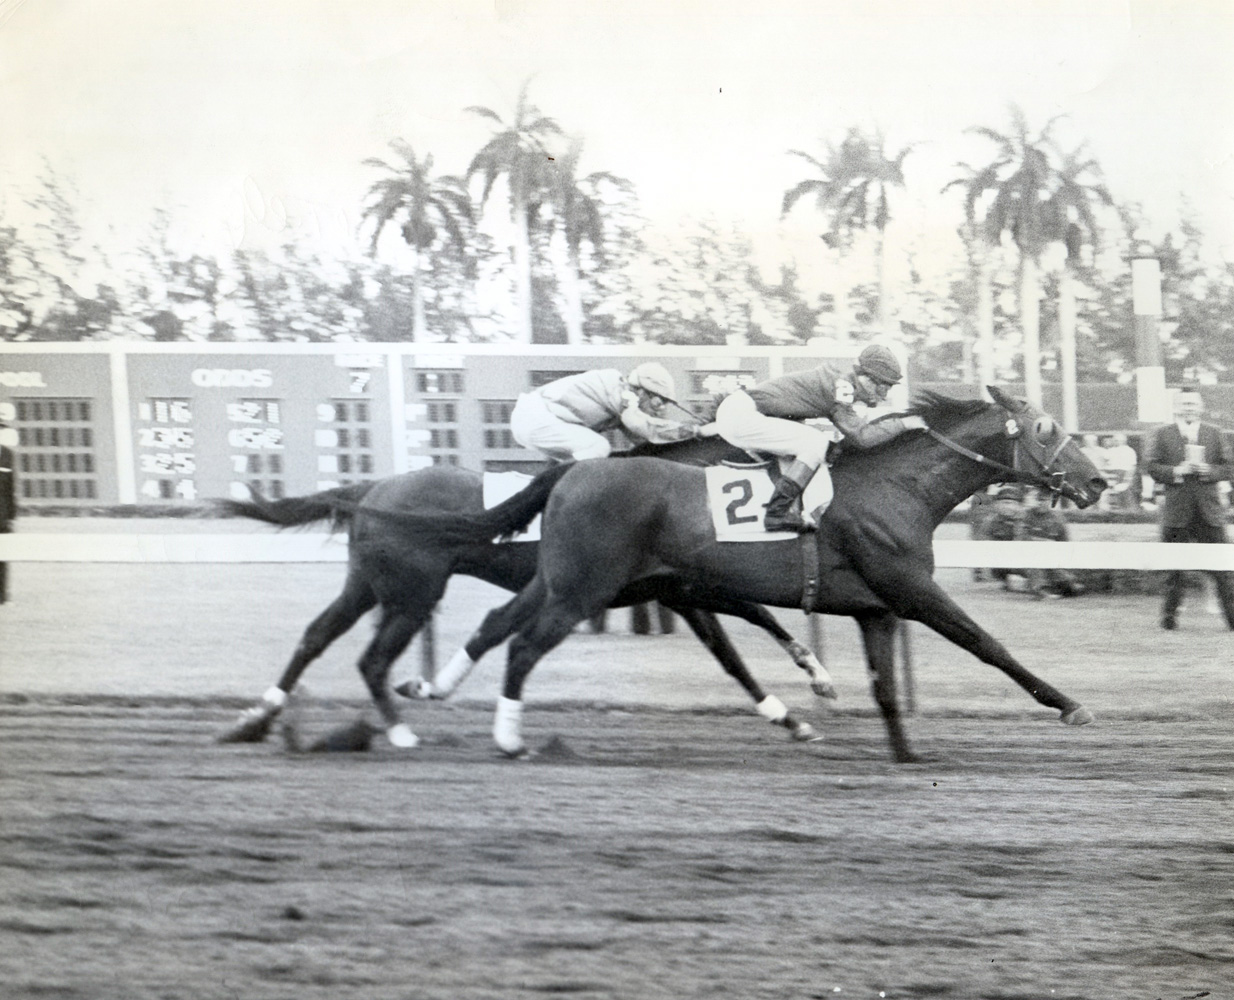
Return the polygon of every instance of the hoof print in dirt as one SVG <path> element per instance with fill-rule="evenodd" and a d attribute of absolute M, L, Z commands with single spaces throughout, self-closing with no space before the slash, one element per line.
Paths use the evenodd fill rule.
<path fill-rule="evenodd" d="M 579 760 L 578 754 L 559 736 L 554 735 L 536 754 L 538 759 L 548 761 L 562 762 Z"/>
<path fill-rule="evenodd" d="M 309 752 L 368 752 L 371 748 L 374 735 L 374 731 L 370 724 L 364 721 L 359 721 L 346 727 L 336 730 L 312 743 L 309 747 Z"/>

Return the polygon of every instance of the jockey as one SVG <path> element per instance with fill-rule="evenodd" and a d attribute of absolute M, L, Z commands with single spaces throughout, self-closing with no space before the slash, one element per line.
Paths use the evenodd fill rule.
<path fill-rule="evenodd" d="M 564 461 L 608 457 L 612 447 L 601 432 L 620 427 L 637 441 L 664 444 L 695 437 L 698 425 L 670 420 L 659 416 L 667 403 L 676 403 L 674 381 L 665 367 L 655 361 L 638 365 L 625 377 L 617 369 L 596 369 L 564 377 L 520 396 L 509 419 L 513 437 L 521 446 L 539 450 L 552 458 Z"/>
<path fill-rule="evenodd" d="M 855 399 L 873 406 L 884 400 L 890 387 L 902 379 L 900 364 L 893 353 L 881 345 L 870 345 L 861 352 L 851 372 L 841 372 L 825 365 L 771 379 L 747 390 L 739 390 L 726 397 L 716 412 L 716 426 L 721 436 L 734 445 L 794 459 L 784 471 L 766 508 L 765 530 L 806 532 L 814 528 L 791 508 L 816 472 L 823 478 L 822 502 L 815 512 L 821 516 L 831 499 L 830 476 L 824 463 L 830 439 L 822 430 L 800 423 L 806 419 L 828 418 L 843 435 L 859 447 L 870 448 L 911 429 L 926 429 L 922 417 L 888 418 L 868 424 L 852 409 Z"/>

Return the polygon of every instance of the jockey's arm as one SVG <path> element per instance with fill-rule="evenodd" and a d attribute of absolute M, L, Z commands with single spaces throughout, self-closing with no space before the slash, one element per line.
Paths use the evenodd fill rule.
<path fill-rule="evenodd" d="M 638 440 L 658 444 L 667 444 L 696 437 L 697 425 L 690 424 L 653 416 L 644 412 L 640 407 L 637 395 L 630 391 L 622 395 L 626 405 L 621 413 L 621 423 L 624 429 Z"/>
<path fill-rule="evenodd" d="M 863 420 L 851 406 L 839 405 L 831 415 L 832 423 L 844 436 L 846 442 L 863 449 L 871 448 L 883 443 L 911 429 L 917 429 L 925 425 L 919 418 L 888 417 L 871 422 Z"/>

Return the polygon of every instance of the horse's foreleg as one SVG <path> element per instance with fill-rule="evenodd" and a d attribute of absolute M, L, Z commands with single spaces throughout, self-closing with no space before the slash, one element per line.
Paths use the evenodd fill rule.
<path fill-rule="evenodd" d="M 996 640 L 967 615 L 931 578 L 915 576 L 897 581 L 884 590 L 876 587 L 878 593 L 899 616 L 921 622 L 984 662 L 1001 670 L 1033 696 L 1041 704 L 1059 710 L 1062 722 L 1069 725 L 1083 725 L 1093 722 L 1093 714 L 1079 703 L 1063 694 L 1025 668 Z"/>
<path fill-rule="evenodd" d="M 873 696 L 884 719 L 894 759 L 901 763 L 912 762 L 919 759 L 910 748 L 901 718 L 896 688 L 894 653 L 895 632 L 898 618 L 890 612 L 878 612 L 857 617 L 864 643 Z"/>
<path fill-rule="evenodd" d="M 259 742 L 265 739 L 305 669 L 336 639 L 347 631 L 369 610 L 376 604 L 376 597 L 369 586 L 349 577 L 343 593 L 322 612 L 306 629 L 278 683 L 267 690 L 259 703 L 242 712 L 233 725 L 218 738 L 221 743 L 244 742 Z"/>
<path fill-rule="evenodd" d="M 677 592 L 659 597 L 661 601 L 677 611 L 681 602 L 686 602 L 693 606 L 712 613 L 725 614 L 740 618 L 762 629 L 772 636 L 789 655 L 797 666 L 808 674 L 813 692 L 820 697 L 837 698 L 837 693 L 834 684 L 828 672 L 812 651 L 784 628 L 770 611 L 762 605 L 721 595 L 709 594 L 703 598 L 696 594 Z"/>
<path fill-rule="evenodd" d="M 820 738 L 813 726 L 794 717 L 780 700 L 773 695 L 767 695 L 752 675 L 712 612 L 694 608 L 670 605 L 686 622 L 700 640 L 717 659 L 725 671 L 738 682 L 754 701 L 758 712 L 770 722 L 785 727 L 794 739 L 805 741 Z"/>
<path fill-rule="evenodd" d="M 440 699 L 448 698 L 466 678 L 485 653 L 499 645 L 526 624 L 539 609 L 543 601 L 544 590 L 534 581 L 504 605 L 489 612 L 478 629 L 437 674 L 432 681 L 422 678 L 399 685 L 395 690 L 406 697 Z"/>

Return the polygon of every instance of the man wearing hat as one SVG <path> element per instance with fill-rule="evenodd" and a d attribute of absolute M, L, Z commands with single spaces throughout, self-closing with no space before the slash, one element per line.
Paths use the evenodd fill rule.
<path fill-rule="evenodd" d="M 521 445 L 563 461 L 607 457 L 612 447 L 602 432 L 620 428 L 637 441 L 664 444 L 695 437 L 699 425 L 666 419 L 660 415 L 668 403 L 676 403 L 674 381 L 665 367 L 657 362 L 644 362 L 624 376 L 617 369 L 598 369 L 567 376 L 520 396 L 512 412 L 510 426 L 513 437 Z"/>
<path fill-rule="evenodd" d="M 857 400 L 873 407 L 885 399 L 890 388 L 903 378 L 898 360 L 888 348 L 876 344 L 865 347 L 850 372 L 824 365 L 774 378 L 749 389 L 733 392 L 720 404 L 715 419 L 720 435 L 737 447 L 774 454 L 793 459 L 781 475 L 766 509 L 765 530 L 805 532 L 814 529 L 792 507 L 815 474 L 821 478 L 823 502 L 812 512 L 819 518 L 831 499 L 830 476 L 824 463 L 831 438 L 824 432 L 801 422 L 810 419 L 828 418 L 847 440 L 862 448 L 874 447 L 910 429 L 926 429 L 922 417 L 890 418 L 867 424 L 852 407 Z"/>
<path fill-rule="evenodd" d="M 9 533 L 12 529 L 12 523 L 17 514 L 16 493 L 16 462 L 14 448 L 17 442 L 17 432 L 10 426 L 15 417 L 15 409 L 11 403 L 0 403 L 0 533 Z M 7 602 L 7 563 L 0 561 L 0 604 Z"/>

